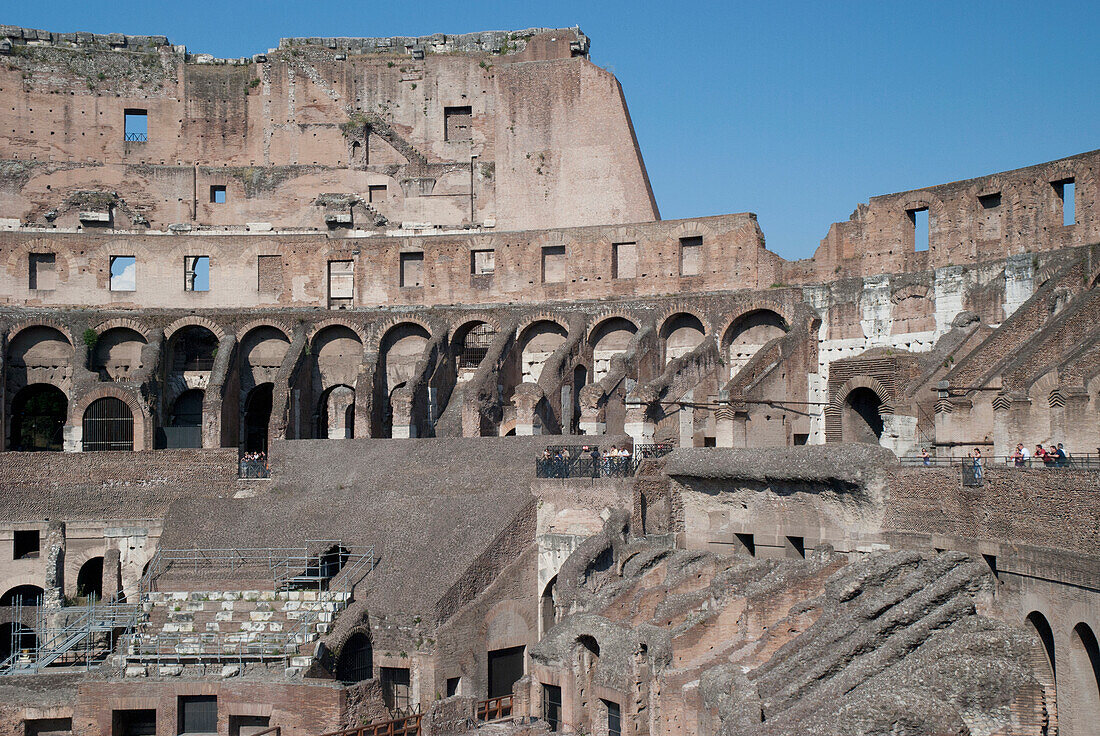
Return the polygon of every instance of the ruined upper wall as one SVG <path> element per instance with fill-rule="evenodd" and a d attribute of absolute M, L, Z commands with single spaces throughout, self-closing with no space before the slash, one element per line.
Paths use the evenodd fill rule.
<path fill-rule="evenodd" d="M 1018 254 L 1100 243 L 1100 149 L 1053 161 L 982 177 L 871 198 L 867 204 L 860 204 L 847 222 L 834 223 L 812 259 L 790 264 L 791 281 L 806 279 L 811 274 L 844 273 L 853 277 L 917 271 L 981 262 Z M 915 219 L 921 211 L 927 211 L 929 242 L 915 243 Z M 1063 201 L 1072 183 L 1074 224 L 1063 224 L 1063 214 L 1071 204 Z"/>
<path fill-rule="evenodd" d="M 328 227 L 311 208 L 321 194 L 358 198 L 363 206 L 328 225 L 374 227 L 381 222 L 519 228 L 623 223 L 659 218 L 618 81 L 587 60 L 588 38 L 577 29 L 386 39 L 285 39 L 279 48 L 245 59 L 219 60 L 168 44 L 166 38 L 59 34 L 13 29 L 23 36 L 0 43 L 0 92 L 7 101 L 0 109 L 0 217 L 44 225 L 74 191 L 112 191 L 126 204 L 115 227 L 226 226 L 265 221 L 279 227 Z M 127 135 L 126 114 L 143 113 L 148 132 Z M 224 187 L 224 202 L 214 195 Z"/>

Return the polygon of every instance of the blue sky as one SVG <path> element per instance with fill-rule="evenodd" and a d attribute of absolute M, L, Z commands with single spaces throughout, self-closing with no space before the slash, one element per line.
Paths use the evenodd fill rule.
<path fill-rule="evenodd" d="M 245 56 L 275 46 L 281 36 L 384 36 L 579 25 L 592 39 L 592 61 L 615 72 L 623 85 L 663 218 L 674 218 L 746 211 L 757 212 L 770 248 L 788 258 L 809 257 L 833 221 L 842 220 L 870 196 L 978 176 L 1100 148 L 1100 2 L 853 2 L 849 3 L 443 2 L 244 2 L 119 2 L 57 2 L 11 6 L 0 15 L 1 22 L 52 30 L 162 34 L 192 50 L 224 56 Z"/>

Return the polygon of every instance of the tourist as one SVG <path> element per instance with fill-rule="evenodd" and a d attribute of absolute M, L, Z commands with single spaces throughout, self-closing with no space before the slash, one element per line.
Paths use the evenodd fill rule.
<path fill-rule="evenodd" d="M 980 482 L 983 477 L 982 458 L 980 449 L 976 448 L 970 453 L 968 453 L 968 457 L 972 458 L 974 474 L 974 480 Z"/>
<path fill-rule="evenodd" d="M 1018 443 L 1012 457 L 1016 467 L 1027 467 L 1030 455 L 1029 452 L 1023 443 Z"/>
<path fill-rule="evenodd" d="M 930 453 L 929 455 L 927 448 L 922 448 L 922 459 L 924 467 L 929 467 L 932 465 Z"/>
<path fill-rule="evenodd" d="M 1059 467 L 1066 467 L 1068 464 L 1068 454 L 1064 449 L 1062 443 L 1058 443 L 1056 450 L 1056 462 Z"/>

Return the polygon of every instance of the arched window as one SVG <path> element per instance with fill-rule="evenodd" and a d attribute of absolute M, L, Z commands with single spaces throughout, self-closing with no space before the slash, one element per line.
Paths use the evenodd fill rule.
<path fill-rule="evenodd" d="M 133 451 L 133 430 L 134 420 L 132 412 L 126 403 L 115 397 L 105 397 L 92 402 L 84 412 L 82 427 L 82 443 L 84 452 L 97 451 Z"/>
<path fill-rule="evenodd" d="M 63 446 L 63 429 L 67 412 L 67 398 L 61 390 L 49 384 L 33 384 L 24 388 L 17 393 L 12 402 L 10 449 L 20 451 L 60 451 Z"/>
<path fill-rule="evenodd" d="M 77 578 L 77 596 L 85 598 L 102 599 L 103 592 L 104 557 L 94 557 L 85 562 L 79 570 Z"/>
<path fill-rule="evenodd" d="M 42 588 L 31 585 L 20 585 L 9 590 L 0 597 L 0 606 L 13 606 L 17 605 L 28 606 L 36 606 L 40 605 L 44 592 Z"/>
<path fill-rule="evenodd" d="M 845 399 L 843 421 L 843 438 L 845 442 L 854 442 L 877 443 L 881 438 L 884 427 L 883 420 L 879 412 L 882 405 L 882 399 L 872 390 L 865 387 L 859 387 L 852 390 Z"/>
<path fill-rule="evenodd" d="M 373 649 L 370 637 L 359 631 L 350 637 L 341 649 L 337 664 L 337 678 L 346 683 L 353 683 L 373 678 Z"/>

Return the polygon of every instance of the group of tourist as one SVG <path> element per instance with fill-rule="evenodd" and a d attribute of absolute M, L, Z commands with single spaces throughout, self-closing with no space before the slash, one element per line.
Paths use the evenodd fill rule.
<path fill-rule="evenodd" d="M 266 453 L 262 452 L 249 452 L 243 454 L 240 459 L 240 463 L 239 476 L 245 478 L 262 478 L 267 477 L 267 462 Z"/>
<path fill-rule="evenodd" d="M 1044 467 L 1067 467 L 1069 463 L 1069 454 L 1061 443 L 1044 448 L 1042 444 L 1037 444 L 1032 454 L 1023 443 L 1018 443 L 1009 459 L 1015 467 L 1032 467 L 1032 460 L 1042 461 Z M 983 458 L 980 448 L 975 448 L 967 453 L 967 464 L 973 467 L 975 480 L 981 480 L 983 471 Z M 921 449 L 922 464 L 927 467 L 933 465 L 933 458 L 925 447 Z"/>
<path fill-rule="evenodd" d="M 553 451 L 548 448 L 543 452 L 539 466 L 541 477 L 563 477 L 586 476 L 596 477 L 629 475 L 632 471 L 633 453 L 631 448 L 625 444 L 621 446 L 612 446 L 601 452 L 597 445 L 585 445 L 579 448 L 564 447 Z"/>

